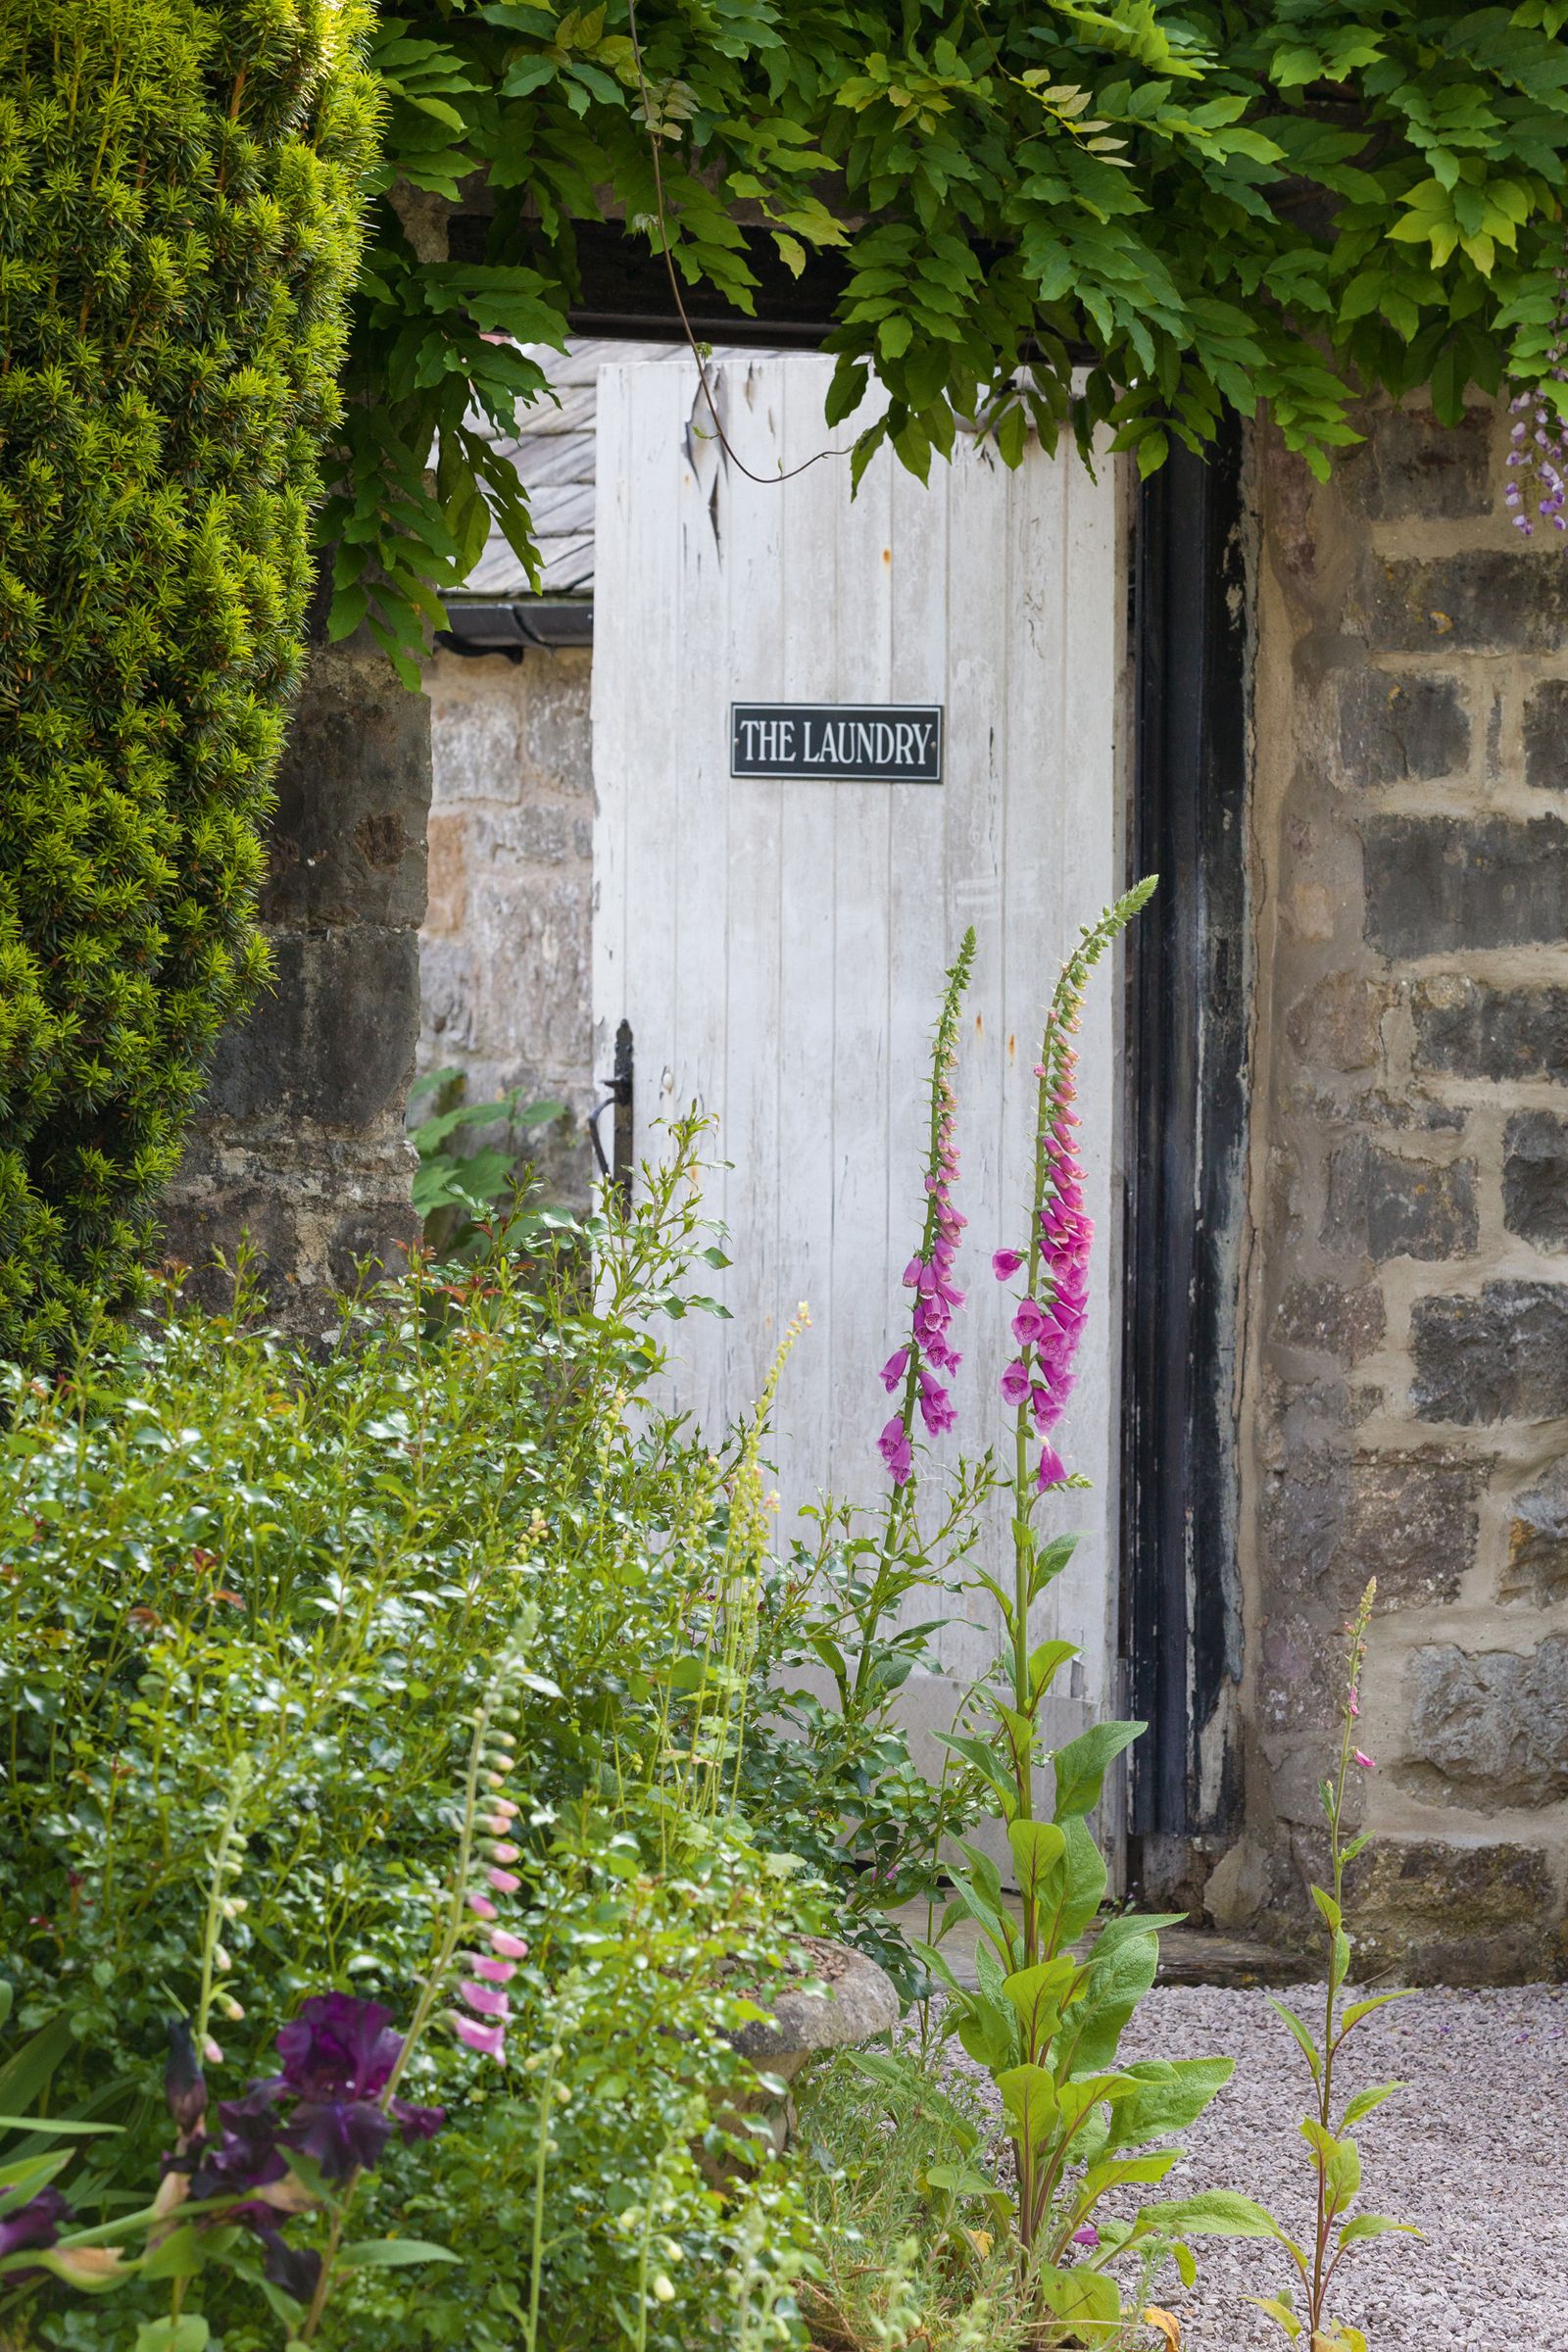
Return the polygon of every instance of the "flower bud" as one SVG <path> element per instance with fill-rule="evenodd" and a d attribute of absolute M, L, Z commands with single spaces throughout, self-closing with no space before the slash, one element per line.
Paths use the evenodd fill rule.
<path fill-rule="evenodd" d="M 188 2022 L 178 2018 L 168 2021 L 168 2035 L 170 2054 L 165 2073 L 165 2090 L 170 2113 L 182 2139 L 191 2136 L 200 2129 L 207 2105 L 207 2085 Z"/>

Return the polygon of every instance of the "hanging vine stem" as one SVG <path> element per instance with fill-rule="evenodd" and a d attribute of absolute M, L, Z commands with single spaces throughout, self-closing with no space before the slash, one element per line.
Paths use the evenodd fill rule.
<path fill-rule="evenodd" d="M 714 433 L 727 460 L 748 479 L 764 486 L 775 486 L 802 474 L 822 460 L 846 458 L 851 452 L 824 447 L 797 466 L 771 474 L 759 474 L 740 458 L 726 433 L 716 406 L 703 353 L 690 322 L 675 270 L 664 203 L 658 132 L 655 124 L 652 98 L 646 75 L 637 24 L 635 0 L 627 0 L 630 37 L 641 97 L 654 178 L 656 212 L 669 285 L 682 329 L 698 368 L 703 395 L 711 417 Z"/>

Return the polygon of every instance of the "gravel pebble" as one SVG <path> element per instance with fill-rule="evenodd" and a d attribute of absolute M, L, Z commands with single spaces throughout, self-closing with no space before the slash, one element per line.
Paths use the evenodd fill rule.
<path fill-rule="evenodd" d="M 1425 1989 L 1389 2006 L 1357 2029 L 1343 2058 L 1345 2091 L 1395 2079 L 1408 2083 L 1359 2127 L 1365 2180 L 1359 2208 L 1419 2226 L 1424 2241 L 1396 2234 L 1353 2248 L 1339 2275 L 1334 2315 L 1362 2328 L 1373 2352 L 1568 2352 L 1568 1987 L 1538 1985 L 1495 1989 Z M 1237 2188 L 1269 2207 L 1299 2240 L 1309 2234 L 1313 2180 L 1298 2126 L 1311 2085 L 1304 2061 L 1261 1991 L 1188 1986 L 1158 1988 L 1145 1999 L 1121 2042 L 1125 2059 L 1232 2054 L 1236 2076 L 1182 2140 L 1189 2152 L 1157 2194 L 1174 2197 L 1205 2187 Z M 1286 2339 L 1245 2297 L 1278 2292 L 1291 2266 L 1282 2249 L 1258 2241 L 1200 2239 L 1198 2284 L 1187 2294 L 1168 2271 L 1156 2290 L 1182 2322 L 1187 2352 L 1259 2352 Z M 1298 1985 L 1281 1994 L 1308 2021 L 1321 2016 L 1323 1988 Z M 955 2066 L 972 2079 L 978 2072 L 953 2042 Z"/>

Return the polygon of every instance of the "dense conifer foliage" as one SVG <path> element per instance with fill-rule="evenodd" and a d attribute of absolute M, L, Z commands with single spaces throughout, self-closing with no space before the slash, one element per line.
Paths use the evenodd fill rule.
<path fill-rule="evenodd" d="M 133 1292 L 158 1186 L 172 1170 L 216 1033 L 248 1002 L 266 969 L 255 910 L 270 777 L 299 665 L 318 447 L 335 413 L 345 299 L 358 262 L 362 180 L 374 135 L 375 96 L 359 57 L 357 10 L 304 0 L 5 0 L 0 9 L 0 1351 L 46 1359 L 89 1298 Z"/>

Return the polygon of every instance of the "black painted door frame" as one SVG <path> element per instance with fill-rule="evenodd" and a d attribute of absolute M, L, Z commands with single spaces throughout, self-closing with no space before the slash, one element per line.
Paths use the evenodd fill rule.
<path fill-rule="evenodd" d="M 1122 1626 L 1130 1709 L 1150 1727 L 1133 1751 L 1131 1837 L 1183 1838 L 1226 1829 L 1240 1798 L 1226 1699 L 1242 1669 L 1237 1558 L 1236 1370 L 1240 1322 L 1239 1266 L 1245 1200 L 1248 1082 L 1246 554 L 1242 525 L 1242 429 L 1232 419 L 1205 463 L 1180 450 L 1139 491 L 1134 557 L 1135 710 L 1130 858 L 1133 872 L 1158 871 L 1162 882 L 1129 943 L 1127 1274 L 1123 1373 Z"/>

